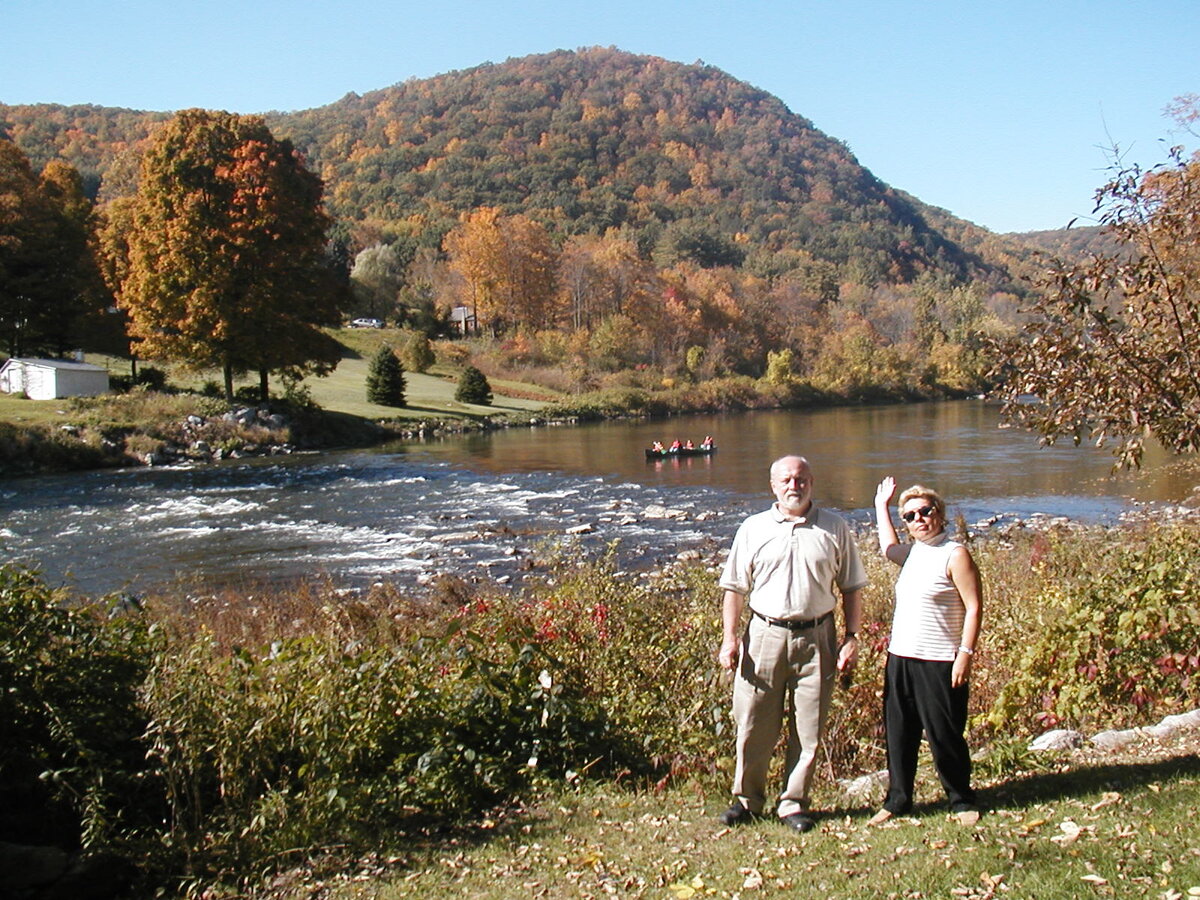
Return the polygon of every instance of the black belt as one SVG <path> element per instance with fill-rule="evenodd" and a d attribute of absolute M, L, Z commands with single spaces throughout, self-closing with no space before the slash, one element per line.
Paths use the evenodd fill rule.
<path fill-rule="evenodd" d="M 785 628 L 792 631 L 808 630 L 824 623 L 833 616 L 832 610 L 819 617 L 810 619 L 783 620 L 767 617 L 751 609 L 752 614 L 770 625 Z"/>

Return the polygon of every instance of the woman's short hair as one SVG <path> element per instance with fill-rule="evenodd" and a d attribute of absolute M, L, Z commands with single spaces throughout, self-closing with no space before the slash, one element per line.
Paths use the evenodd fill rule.
<path fill-rule="evenodd" d="M 945 501 L 936 490 L 917 484 L 905 489 L 898 498 L 898 505 L 901 510 L 908 501 L 915 498 L 923 499 L 933 506 L 941 520 L 945 523 L 946 515 Z"/>

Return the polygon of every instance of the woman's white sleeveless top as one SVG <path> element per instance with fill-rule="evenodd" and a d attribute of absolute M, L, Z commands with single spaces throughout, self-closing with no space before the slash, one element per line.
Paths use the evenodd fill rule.
<path fill-rule="evenodd" d="M 915 542 L 910 550 L 895 586 L 896 598 L 889 652 L 898 656 L 935 661 L 954 661 L 960 643 L 965 613 L 964 604 L 949 575 L 950 555 L 962 544 L 949 540 L 944 532 L 933 543 Z"/>

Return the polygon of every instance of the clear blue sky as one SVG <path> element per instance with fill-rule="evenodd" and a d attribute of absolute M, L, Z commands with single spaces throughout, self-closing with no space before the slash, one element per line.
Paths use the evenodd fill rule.
<path fill-rule="evenodd" d="M 0 0 L 0 103 L 83 103 L 155 110 L 201 107 L 247 113 L 311 108 L 407 80 L 530 54 L 600 45 L 687 63 L 701 60 L 779 97 L 792 110 L 850 146 L 860 162 L 889 184 L 997 232 L 1060 228 L 1076 216 L 1088 216 L 1114 144 L 1143 164 L 1162 160 L 1162 142 L 1185 142 L 1161 111 L 1177 95 L 1200 92 L 1200 0 L 736 0 L 526 0 L 348 0 L 342 3 L 292 0 Z"/>

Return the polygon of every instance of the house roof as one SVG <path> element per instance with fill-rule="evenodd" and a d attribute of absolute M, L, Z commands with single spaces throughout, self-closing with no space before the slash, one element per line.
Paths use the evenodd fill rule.
<path fill-rule="evenodd" d="M 62 370 L 97 372 L 104 372 L 108 370 L 93 364 L 76 362 L 68 360 L 51 359 L 19 358 L 14 357 L 6 361 L 0 368 L 5 368 L 12 364 L 17 364 Z"/>

